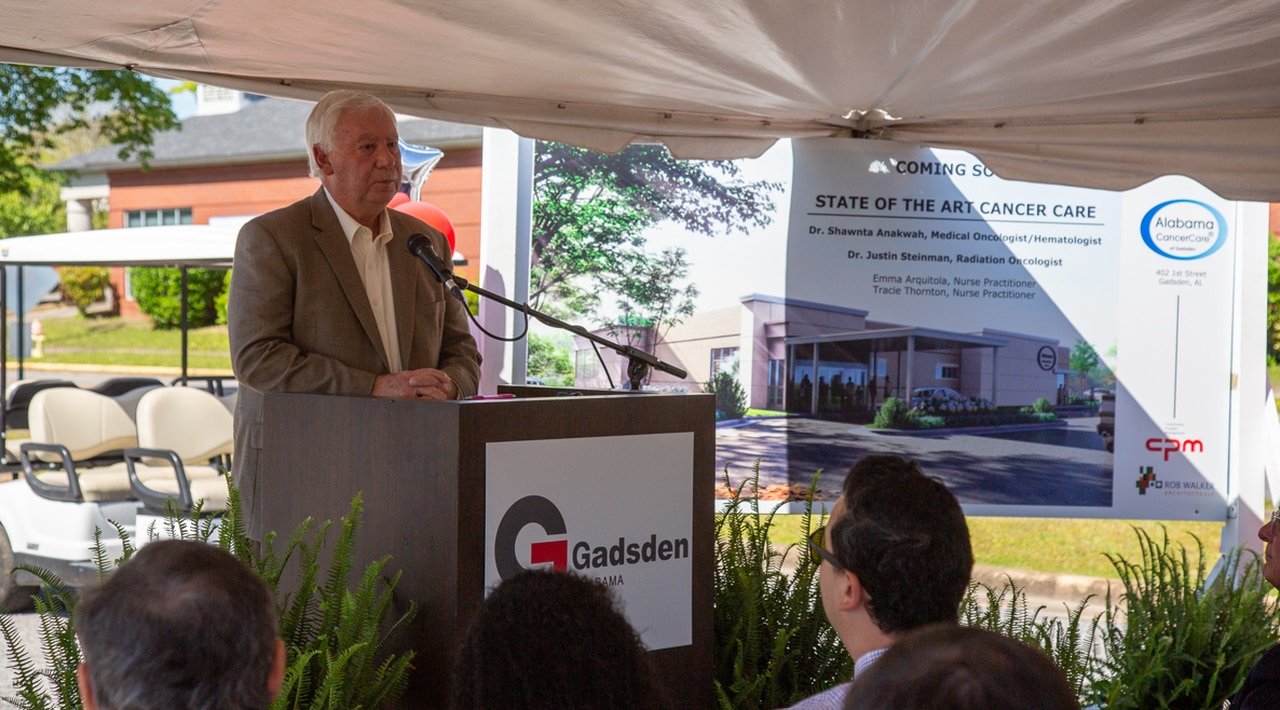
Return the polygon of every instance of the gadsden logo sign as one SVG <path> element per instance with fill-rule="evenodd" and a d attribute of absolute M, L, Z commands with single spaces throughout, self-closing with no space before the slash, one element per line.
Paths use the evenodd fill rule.
<path fill-rule="evenodd" d="M 505 580 L 523 571 L 525 567 L 521 564 L 518 537 L 527 526 L 534 525 L 542 529 L 542 538 L 528 543 L 529 566 L 549 565 L 557 570 L 572 570 L 599 575 L 606 570 L 614 576 L 624 567 L 663 561 L 689 558 L 690 548 L 689 538 L 662 539 L 654 532 L 641 539 L 629 539 L 625 536 L 608 536 L 600 541 L 577 540 L 571 546 L 564 516 L 552 501 L 540 495 L 528 495 L 514 502 L 504 514 L 495 533 L 493 555 L 499 577 Z M 603 578 L 609 583 L 621 582 L 620 576 Z"/>

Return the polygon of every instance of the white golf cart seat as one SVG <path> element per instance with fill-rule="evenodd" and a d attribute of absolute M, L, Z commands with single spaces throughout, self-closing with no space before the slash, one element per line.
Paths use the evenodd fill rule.
<path fill-rule="evenodd" d="M 10 402 L 16 402 L 16 411 L 21 412 L 12 421 L 22 424 L 20 429 L 10 428 L 6 433 L 6 462 L 15 463 L 19 461 L 21 444 L 32 441 L 28 425 L 30 401 L 40 390 L 57 387 L 77 387 L 74 382 L 55 380 L 23 380 L 10 387 Z M 163 386 L 161 382 L 153 378 L 117 378 L 106 381 L 97 387 L 87 390 L 112 398 L 121 405 L 130 419 L 134 420 L 138 401 L 150 389 Z"/>
<path fill-rule="evenodd" d="M 163 387 L 163 384 L 145 384 L 117 394 L 106 394 L 119 403 L 131 420 L 136 423 L 136 412 L 139 402 L 146 393 L 154 389 Z"/>
<path fill-rule="evenodd" d="M 29 426 L 29 409 L 32 398 L 39 392 L 47 388 L 78 387 L 75 383 L 67 380 L 45 379 L 23 379 L 10 383 L 5 393 L 4 403 L 5 411 L 5 440 L 6 448 L 4 455 L 6 463 L 16 463 L 19 459 L 19 444 L 30 439 Z"/>
<path fill-rule="evenodd" d="M 127 469 L 120 463 L 110 464 L 107 455 L 116 454 L 137 444 L 136 427 L 120 403 L 110 397 L 75 387 L 43 389 L 32 398 L 29 410 L 30 440 L 21 444 L 19 450 L 24 476 L 37 495 L 54 500 L 99 502 L 125 500 L 132 498 Z"/>
<path fill-rule="evenodd" d="M 225 511 L 229 494 L 224 471 L 229 469 L 234 426 L 232 415 L 217 396 L 201 389 L 180 386 L 159 388 L 148 391 L 139 401 L 137 409 L 137 446 L 126 450 L 125 459 L 133 492 L 149 510 L 162 514 L 171 500 L 180 512 L 189 512 L 199 504 L 201 513 L 219 513 Z"/>

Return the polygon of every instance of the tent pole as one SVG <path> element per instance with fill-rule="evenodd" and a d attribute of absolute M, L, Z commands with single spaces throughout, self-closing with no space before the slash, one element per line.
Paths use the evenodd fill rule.
<path fill-rule="evenodd" d="M 8 268 L 0 265 L 0 343 L 4 344 L 0 346 L 0 391 L 3 395 L 4 400 L 0 405 L 0 442 L 7 444 L 7 391 L 8 387 L 7 374 L 7 344 L 8 340 L 7 325 L 8 320 L 7 301 L 7 282 Z M 7 447 L 2 451 L 7 459 Z"/>
<path fill-rule="evenodd" d="M 185 384 L 188 374 L 188 335 L 189 287 L 187 266 L 180 267 L 181 279 L 181 379 Z"/>
<path fill-rule="evenodd" d="M 18 368 L 18 379 L 23 379 L 25 375 L 24 370 L 24 331 L 25 315 L 24 292 L 24 267 L 20 265 L 17 270 L 17 299 L 18 305 L 17 310 L 16 329 Z"/>

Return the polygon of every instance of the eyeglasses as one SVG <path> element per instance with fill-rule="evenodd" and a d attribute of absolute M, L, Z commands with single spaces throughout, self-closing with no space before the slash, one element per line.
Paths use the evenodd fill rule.
<path fill-rule="evenodd" d="M 1271 515 L 1268 525 L 1268 537 L 1274 540 L 1278 532 L 1280 532 L 1280 508 L 1276 508 Z"/>
<path fill-rule="evenodd" d="M 834 555 L 823 547 L 825 532 L 825 525 L 811 532 L 808 538 L 808 544 L 811 561 L 816 565 L 820 565 L 823 560 L 825 560 L 838 569 L 843 569 L 843 567 Z"/>

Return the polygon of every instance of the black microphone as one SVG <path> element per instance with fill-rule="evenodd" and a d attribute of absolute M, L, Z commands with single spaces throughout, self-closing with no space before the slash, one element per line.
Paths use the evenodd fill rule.
<path fill-rule="evenodd" d="M 456 298 L 465 302 L 464 298 L 454 281 L 452 271 L 440 257 L 436 251 L 430 238 L 422 233 L 414 233 L 409 237 L 407 245 L 409 251 L 423 261 L 431 271 L 437 281 L 445 285 Z"/>

